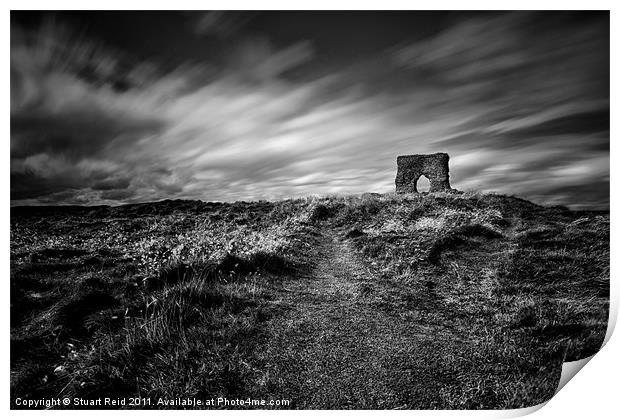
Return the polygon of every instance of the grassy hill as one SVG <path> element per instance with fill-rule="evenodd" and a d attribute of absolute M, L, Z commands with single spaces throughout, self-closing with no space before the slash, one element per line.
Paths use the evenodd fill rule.
<path fill-rule="evenodd" d="M 73 397 L 234 398 L 290 399 L 289 408 L 378 408 L 440 409 L 519 408 L 549 400 L 558 383 L 562 361 L 589 357 L 601 347 L 607 326 L 609 294 L 609 214 L 542 207 L 518 198 L 495 195 L 436 193 L 404 196 L 371 194 L 265 202 L 212 203 L 176 201 L 109 207 L 14 207 L 11 212 L 11 398 Z"/>

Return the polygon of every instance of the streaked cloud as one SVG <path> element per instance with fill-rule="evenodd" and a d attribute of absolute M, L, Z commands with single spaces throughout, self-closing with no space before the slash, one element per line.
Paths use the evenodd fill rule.
<path fill-rule="evenodd" d="M 233 17 L 210 13 L 193 18 L 194 36 L 211 37 L 231 47 L 211 60 L 197 60 L 188 54 L 187 62 L 168 68 L 155 60 L 138 59 L 98 41 L 77 37 L 64 25 L 46 25 L 36 28 L 12 27 L 11 66 L 11 191 L 13 203 L 121 203 L 176 198 L 211 200 L 273 199 L 312 194 L 392 191 L 397 154 L 450 152 L 453 187 L 516 194 L 542 202 L 583 207 L 608 207 L 609 151 L 609 15 L 586 16 L 545 13 L 468 14 L 436 33 L 386 46 L 349 64 L 330 59 L 313 40 L 314 33 L 287 43 L 272 34 L 252 33 L 243 14 Z"/>

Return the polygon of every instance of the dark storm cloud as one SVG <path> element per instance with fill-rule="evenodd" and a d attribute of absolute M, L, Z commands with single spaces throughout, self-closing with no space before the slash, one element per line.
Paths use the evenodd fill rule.
<path fill-rule="evenodd" d="M 135 141 L 151 133 L 159 131 L 164 123 L 155 119 L 141 119 L 134 117 L 96 109 L 85 108 L 67 109 L 55 113 L 49 109 L 41 109 L 37 110 L 25 109 L 14 113 L 11 117 L 11 129 L 12 137 L 16 140 L 12 146 L 12 155 L 16 158 L 21 158 L 41 153 L 56 155 L 60 154 L 75 159 L 102 154 L 113 142 L 119 143 Z"/>
<path fill-rule="evenodd" d="M 77 183 L 70 179 L 62 178 L 58 178 L 50 179 L 28 172 L 11 171 L 10 177 L 11 187 L 11 200 L 18 200 L 41 197 L 81 186 Z"/>
<path fill-rule="evenodd" d="M 581 207 L 608 207 L 609 157 L 609 18 L 607 13 L 344 13 L 253 13 L 229 12 L 183 13 L 98 13 L 71 15 L 73 22 L 87 22 L 92 29 L 87 38 L 75 37 L 65 26 L 41 25 L 41 19 L 13 19 L 11 57 L 11 189 L 14 202 L 110 203 L 180 198 L 215 200 L 261 199 L 314 194 L 392 191 L 397 154 L 450 152 L 453 186 L 517 194 L 543 202 Z M 112 31 L 135 17 L 140 21 L 141 30 Z M 153 42 L 161 44 L 154 56 Z"/>
<path fill-rule="evenodd" d="M 96 182 L 92 185 L 92 189 L 105 191 L 112 190 L 125 190 L 130 186 L 131 182 L 130 178 L 120 177 L 110 177 Z"/>

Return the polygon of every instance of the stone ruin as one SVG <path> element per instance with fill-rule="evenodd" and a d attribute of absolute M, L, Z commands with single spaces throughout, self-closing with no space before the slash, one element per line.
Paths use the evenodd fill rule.
<path fill-rule="evenodd" d="M 449 181 L 449 155 L 445 153 L 423 154 L 397 156 L 397 175 L 395 181 L 397 193 L 417 193 L 417 181 L 421 176 L 425 176 L 430 182 L 430 188 L 429 192 L 452 190 Z"/>

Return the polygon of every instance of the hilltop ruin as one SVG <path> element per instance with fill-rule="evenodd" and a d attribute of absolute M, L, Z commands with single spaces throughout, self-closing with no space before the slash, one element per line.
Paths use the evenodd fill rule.
<path fill-rule="evenodd" d="M 449 155 L 446 153 L 436 153 L 434 154 L 427 154 L 405 155 L 397 157 L 397 165 L 398 169 L 395 181 L 397 193 L 417 193 L 417 181 L 421 176 L 425 176 L 430 182 L 430 188 L 429 192 L 451 190 L 449 179 Z"/>

